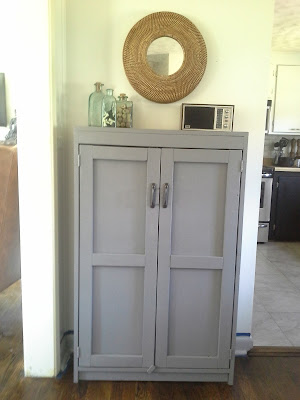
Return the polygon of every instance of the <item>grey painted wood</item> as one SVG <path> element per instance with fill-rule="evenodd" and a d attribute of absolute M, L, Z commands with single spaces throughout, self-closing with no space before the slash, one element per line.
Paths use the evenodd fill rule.
<path fill-rule="evenodd" d="M 149 374 L 144 372 L 145 373 L 129 372 L 100 372 L 96 371 L 94 372 L 87 371 L 79 372 L 79 378 L 83 380 L 104 380 L 138 381 L 163 381 L 196 382 L 228 382 L 228 373 L 200 373 L 196 374 L 190 373 L 163 373 L 161 372 Z"/>
<path fill-rule="evenodd" d="M 94 367 L 106 367 L 106 368 L 118 366 L 119 367 L 133 368 L 137 367 L 141 367 L 142 363 L 142 356 L 140 355 L 123 355 L 117 354 L 119 355 L 92 355 L 91 358 L 91 366 Z"/>
<path fill-rule="evenodd" d="M 222 368 L 229 366 L 228 359 L 228 351 L 232 345 L 231 340 L 233 307 L 236 259 L 236 249 L 238 225 L 241 177 L 241 169 L 242 151 L 232 150 L 230 153 L 227 176 L 227 184 L 226 197 L 225 214 L 224 237 L 224 248 L 223 252 L 224 260 L 222 285 L 221 289 L 220 320 L 220 335 L 219 346 L 220 348 L 218 366 Z"/>
<path fill-rule="evenodd" d="M 79 201 L 80 197 L 79 186 L 79 170 L 78 159 L 79 147 L 77 143 L 74 146 L 74 354 L 76 354 L 79 343 L 79 327 L 78 323 L 79 317 L 78 291 L 79 285 L 79 240 Z M 78 361 L 77 357 L 74 357 L 73 362 L 73 368 L 74 372 L 73 377 L 75 383 L 79 382 L 78 381 Z"/>
<path fill-rule="evenodd" d="M 146 256 L 145 273 L 144 300 L 144 309 L 143 332 L 142 344 L 143 350 L 143 367 L 148 367 L 154 365 L 155 339 L 156 298 L 157 267 L 158 239 L 159 198 L 160 176 L 160 169 L 161 149 L 148 149 L 147 177 L 146 200 L 146 230 L 145 235 L 146 239 L 145 258 Z M 151 187 L 152 183 L 155 183 L 157 188 L 155 202 L 155 207 L 151 209 Z"/>
<path fill-rule="evenodd" d="M 187 149 L 174 149 L 174 162 L 195 163 L 219 163 L 217 164 L 224 163 L 228 163 L 229 153 L 222 151 L 212 151 L 208 152 L 205 150 L 195 149 L 197 150 Z"/>
<path fill-rule="evenodd" d="M 168 337 L 167 360 L 167 366 L 172 367 L 194 367 L 197 365 L 191 365 L 191 360 L 196 357 L 203 358 L 204 364 L 201 363 L 198 367 L 210 366 L 208 363 L 215 360 L 205 358 L 214 358 L 218 356 L 219 319 L 220 315 L 220 291 L 222 275 L 222 270 L 198 269 L 173 269 L 171 266 L 170 275 L 170 287 L 168 321 Z M 213 362 L 212 366 L 216 366 Z"/>
<path fill-rule="evenodd" d="M 180 148 L 227 149 L 242 149 L 246 148 L 248 133 L 243 132 L 219 132 L 205 131 L 201 132 L 197 131 L 191 131 L 187 132 L 170 130 L 143 130 L 115 128 L 116 129 L 106 128 L 82 127 L 77 127 L 75 130 L 75 146 L 77 143 L 84 144 L 94 144 L 112 146 L 156 147 L 171 148 Z"/>
<path fill-rule="evenodd" d="M 156 366 L 163 367 L 167 367 L 167 363 L 166 356 L 168 344 L 168 322 L 169 300 L 170 265 L 171 247 L 172 210 L 173 196 L 173 169 L 174 149 L 162 149 L 161 162 L 161 192 L 163 189 L 163 185 L 168 182 L 169 186 L 169 192 L 168 207 L 164 209 L 160 203 L 159 231 L 158 254 L 158 269 L 157 292 L 156 330 L 155 364 Z"/>
<path fill-rule="evenodd" d="M 191 256 L 185 256 L 171 255 L 170 260 L 171 268 L 181 268 L 181 269 L 185 268 L 192 269 L 190 268 L 203 269 L 222 269 L 223 267 L 223 257 L 219 257 Z"/>
<path fill-rule="evenodd" d="M 228 152 L 200 150 L 174 150 L 174 196 L 172 222 L 172 255 L 203 256 L 208 256 L 223 257 L 223 245 L 224 207 L 226 191 L 227 160 Z M 203 231 L 198 231 L 200 226 Z M 210 156 L 213 160 L 208 160 Z M 189 155 L 191 151 L 191 158 Z"/>
<path fill-rule="evenodd" d="M 117 367 L 119 368 L 111 367 L 79 367 L 78 370 L 84 372 L 90 371 L 93 372 L 117 372 L 119 373 L 128 372 L 128 368 L 124 367 Z M 184 373 L 192 374 L 197 375 L 195 374 L 219 373 L 220 369 L 215 368 L 210 368 L 194 369 L 188 368 L 184 370 Z M 155 367 L 154 371 L 153 371 L 148 375 L 154 375 L 158 373 L 173 373 L 178 376 L 183 373 L 182 369 L 174 368 L 163 368 Z M 150 368 L 138 368 L 140 367 L 135 368 L 130 368 L 130 372 L 140 373 L 147 372 Z M 222 369 L 222 373 L 229 373 L 231 369 Z"/>
<path fill-rule="evenodd" d="M 162 181 L 170 182 L 171 189 L 169 207 L 160 209 L 160 225 L 158 271 L 156 365 L 163 367 L 201 368 L 206 366 L 228 368 L 231 336 L 231 318 L 234 292 L 233 288 L 235 265 L 235 238 L 237 230 L 237 221 L 239 194 L 241 152 L 198 150 L 162 150 Z M 191 263 L 192 268 L 173 269 L 169 258 L 175 255 L 187 258 L 192 255 Z M 194 256 L 214 257 L 205 269 L 196 269 Z M 223 258 L 223 271 L 215 269 L 215 257 Z"/>
<path fill-rule="evenodd" d="M 93 249 L 94 253 L 141 254 L 145 254 L 145 217 L 146 211 L 145 194 L 147 179 L 147 149 L 139 149 L 125 148 L 121 151 L 117 148 L 111 148 L 107 149 L 99 146 L 93 148 L 93 216 L 94 222 L 93 236 L 94 244 Z"/>
<path fill-rule="evenodd" d="M 92 262 L 94 266 L 100 265 L 111 266 L 120 266 L 118 267 L 131 265 L 133 267 L 144 267 L 145 265 L 146 260 L 145 255 L 141 254 L 105 254 L 107 253 L 102 254 L 94 253 L 92 256 Z"/>
<path fill-rule="evenodd" d="M 111 355 L 115 354 L 122 355 L 142 355 L 143 319 L 144 279 L 144 268 L 123 267 L 107 267 L 103 266 L 94 266 L 92 279 L 93 283 L 92 341 L 92 354 Z"/>
<path fill-rule="evenodd" d="M 79 366 L 91 366 L 90 358 L 91 354 L 92 328 L 92 283 L 93 267 L 92 263 L 93 245 L 93 183 L 93 146 L 80 146 L 81 161 L 80 174 L 80 209 L 79 214 L 80 218 L 79 257 L 79 332 L 79 343 L 80 351 Z"/>
<path fill-rule="evenodd" d="M 244 211 L 245 191 L 245 187 L 247 163 L 248 137 L 245 137 L 245 144 L 242 153 L 243 160 L 242 158 L 243 167 L 241 172 L 240 193 L 238 224 L 237 242 L 236 246 L 237 250 L 236 261 L 236 269 L 234 283 L 234 300 L 233 313 L 232 326 L 231 343 L 231 347 L 233 354 L 235 354 L 236 342 L 237 320 L 238 305 L 239 287 L 239 282 L 241 263 L 242 234 L 243 230 Z M 232 386 L 234 379 L 234 375 L 235 357 L 232 357 L 230 364 L 230 372 L 228 382 Z"/>
<path fill-rule="evenodd" d="M 122 148 L 105 148 L 98 146 L 82 146 L 81 154 L 80 197 L 80 281 L 79 326 L 80 366 L 95 366 L 134 367 L 151 366 L 154 362 L 155 312 L 156 277 L 157 273 L 156 260 L 158 233 L 158 207 L 150 208 L 150 187 L 153 182 L 159 186 L 160 156 L 160 149 Z"/>
<path fill-rule="evenodd" d="M 245 177 L 245 167 L 247 152 L 247 134 L 236 132 L 229 133 L 199 132 L 182 133 L 181 131 L 129 130 L 125 131 L 117 129 L 77 128 L 74 136 L 75 174 L 75 195 L 79 188 L 77 158 L 78 149 L 83 144 L 91 144 L 128 147 L 163 147 L 173 149 L 181 148 L 198 149 L 238 149 L 242 150 L 244 165 L 241 183 L 241 194 L 238 209 L 239 214 L 238 223 L 236 270 L 237 275 L 233 278 L 234 294 L 234 304 L 230 341 L 230 345 L 234 350 L 237 312 L 238 280 L 240 265 L 241 240 Z M 106 379 L 109 375 L 111 379 L 169 380 L 190 380 L 191 375 L 197 378 L 192 380 L 223 380 L 232 383 L 233 379 L 234 358 L 230 361 L 229 368 L 220 367 L 224 374 L 218 374 L 218 368 L 213 368 L 209 361 L 206 365 L 207 369 L 189 368 L 183 363 L 185 356 L 181 356 L 181 367 L 163 368 L 155 368 L 155 372 L 151 374 L 145 372 L 136 374 L 134 373 L 136 362 L 141 366 L 137 369 L 146 371 L 154 363 L 153 354 L 143 352 L 143 355 L 103 355 L 91 354 L 89 364 L 94 366 L 83 367 L 78 365 L 78 360 L 74 359 L 74 380 L 83 379 Z M 92 263 L 101 264 L 108 270 L 110 268 L 114 269 L 123 267 L 128 271 L 130 267 L 136 270 L 144 271 L 145 275 L 152 270 L 144 269 L 142 264 L 148 260 L 156 258 L 156 253 L 150 253 L 147 258 L 147 239 L 145 245 L 145 254 L 141 254 L 130 251 L 126 254 L 95 252 L 91 255 Z M 169 261 L 172 266 L 171 272 L 182 273 L 184 268 L 179 268 L 183 263 L 187 272 L 193 270 L 196 274 L 206 272 L 205 263 L 210 263 L 210 273 L 221 273 L 225 261 L 223 255 L 195 255 L 169 254 Z M 79 249 L 77 248 L 79 228 L 79 195 L 77 201 L 75 197 L 75 241 L 74 264 L 75 270 L 74 331 L 74 345 L 76 354 L 76 347 L 79 342 L 78 321 L 78 286 L 78 271 L 81 267 L 81 260 L 78 260 Z M 153 335 L 143 335 L 142 342 L 151 343 L 154 352 L 155 324 L 155 311 L 150 319 L 143 318 L 143 333 L 152 329 Z M 149 302 L 145 301 L 144 308 L 156 306 L 155 288 L 156 280 L 156 272 L 153 286 L 144 285 L 144 298 L 148 296 Z M 120 368 L 114 366 L 114 357 L 118 357 L 125 371 L 130 366 L 131 373 L 119 372 Z M 176 365 L 176 356 L 169 355 L 167 363 Z M 154 239 L 157 234 L 157 226 L 151 230 Z M 228 353 L 224 355 L 228 366 L 229 360 Z M 148 188 L 147 200 L 149 204 L 150 187 Z M 147 174 L 149 173 L 150 163 L 148 158 Z M 107 367 L 109 362 L 113 362 L 113 368 Z M 191 371 L 203 371 L 198 374 L 192 374 Z M 169 282 L 164 282 L 165 286 L 169 290 Z M 161 149 L 152 149 L 160 154 Z M 158 206 L 151 211 L 158 212 Z M 170 200 L 172 200 L 172 188 L 171 186 Z M 158 204 L 159 194 L 157 194 L 156 204 Z M 98 363 L 103 363 L 104 367 L 100 367 Z M 99 360 L 102 356 L 108 359 Z M 110 155 L 105 159 L 110 161 Z M 81 346 L 79 353 L 83 354 Z M 142 356 L 142 361 L 136 361 Z M 146 230 L 147 228 L 147 215 L 146 217 Z M 175 277 L 176 284 L 179 279 Z M 128 356 L 128 361 L 123 364 Z M 159 154 L 157 160 L 159 166 Z M 160 186 L 164 185 L 162 180 Z M 166 343 L 168 346 L 168 335 Z M 206 372 L 211 372 L 210 376 Z M 103 149 L 108 150 L 107 146 Z M 83 372 L 83 370 L 92 372 Z"/>

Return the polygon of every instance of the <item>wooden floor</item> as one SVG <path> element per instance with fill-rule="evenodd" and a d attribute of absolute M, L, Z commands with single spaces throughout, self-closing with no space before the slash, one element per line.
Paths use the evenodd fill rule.
<path fill-rule="evenodd" d="M 300 357 L 258 357 L 238 358 L 236 362 L 234 387 L 221 383 L 163 383 L 141 382 L 81 382 L 75 385 L 72 381 L 72 372 L 71 367 L 61 379 L 41 379 L 24 378 L 23 369 L 21 319 L 20 281 L 18 282 L 0 294 L 0 400 L 7 400 L 67 400 L 71 399 L 124 400 L 213 400 L 225 400 L 229 399 L 246 400 L 300 400 Z"/>

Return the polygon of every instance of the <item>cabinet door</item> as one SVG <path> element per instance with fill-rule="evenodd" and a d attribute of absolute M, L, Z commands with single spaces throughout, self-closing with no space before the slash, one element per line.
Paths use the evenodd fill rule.
<path fill-rule="evenodd" d="M 290 173 L 290 175 L 279 175 L 275 182 L 274 188 L 275 196 L 277 190 L 277 197 L 275 200 L 275 219 L 273 220 L 274 234 L 274 239 L 281 241 L 300 241 L 300 174 L 294 173 Z"/>
<path fill-rule="evenodd" d="M 300 66 L 294 65 L 279 65 L 277 69 L 276 91 L 275 100 L 273 131 L 277 133 L 289 133 L 297 134 L 300 130 L 300 115 L 299 111 L 300 97 Z"/>
<path fill-rule="evenodd" d="M 83 145 L 80 149 L 81 158 L 80 177 L 80 244 L 79 299 L 79 343 L 80 351 L 79 366 L 104 367 L 149 367 L 154 361 L 157 260 L 158 221 L 159 202 L 157 189 L 154 208 L 150 207 L 152 199 L 152 182 L 159 188 L 161 149 L 88 146 Z"/>
<path fill-rule="evenodd" d="M 231 341 L 238 218 L 240 182 L 241 151 L 170 149 L 166 149 L 162 151 L 161 172 L 161 202 L 160 207 L 157 306 L 156 355 L 155 366 L 171 368 L 228 368 Z M 165 201 L 165 183 L 169 184 L 169 193 L 168 202 Z"/>

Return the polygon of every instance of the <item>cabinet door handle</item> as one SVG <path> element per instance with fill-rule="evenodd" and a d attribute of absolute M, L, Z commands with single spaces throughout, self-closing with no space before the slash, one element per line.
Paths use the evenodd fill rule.
<path fill-rule="evenodd" d="M 150 206 L 151 208 L 155 208 L 156 198 L 156 185 L 157 184 L 153 183 L 151 185 L 151 195 Z"/>
<path fill-rule="evenodd" d="M 168 204 L 169 190 L 169 185 L 170 184 L 166 183 L 163 186 L 163 208 L 167 208 Z"/>
<path fill-rule="evenodd" d="M 266 228 L 269 226 L 267 224 L 261 223 L 263 224 L 259 223 L 258 227 L 261 228 Z"/>

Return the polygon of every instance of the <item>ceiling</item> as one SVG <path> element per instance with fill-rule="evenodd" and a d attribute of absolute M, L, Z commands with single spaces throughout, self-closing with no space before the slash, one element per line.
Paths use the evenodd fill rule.
<path fill-rule="evenodd" d="M 272 50 L 277 51 L 300 51 L 300 0 L 275 0 L 275 9 L 273 31 Z"/>

